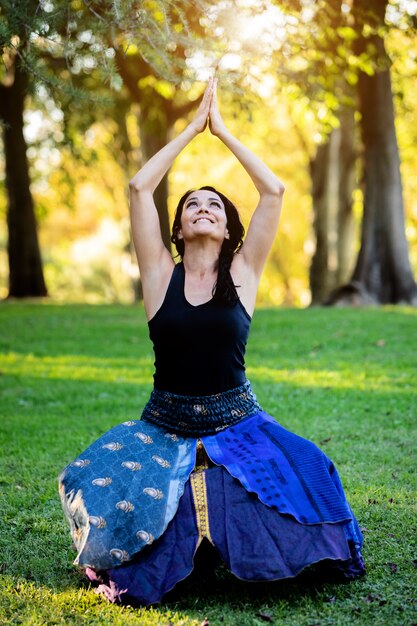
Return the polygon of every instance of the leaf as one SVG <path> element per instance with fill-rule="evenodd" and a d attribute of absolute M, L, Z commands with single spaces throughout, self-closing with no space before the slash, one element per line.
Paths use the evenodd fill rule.
<path fill-rule="evenodd" d="M 352 41 L 356 39 L 357 39 L 358 35 L 356 31 L 353 28 L 345 26 L 347 27 L 338 27 L 336 31 L 339 36 L 344 39 L 348 41 Z"/>
<path fill-rule="evenodd" d="M 172 99 L 175 93 L 176 89 L 174 85 L 164 80 L 160 80 L 156 82 L 155 86 L 155 90 L 163 97 L 168 100 Z"/>
<path fill-rule="evenodd" d="M 347 81 L 350 85 L 356 85 L 358 81 L 358 75 L 356 72 L 347 70 L 344 72 L 344 76 Z"/>
<path fill-rule="evenodd" d="M 388 562 L 387 565 L 390 569 L 392 573 L 396 573 L 398 570 L 398 566 L 397 564 L 392 562 Z"/>
<path fill-rule="evenodd" d="M 367 603 L 378 602 L 380 607 L 387 603 L 386 599 L 374 594 L 370 593 L 364 598 L 363 597 L 363 601 Z"/>
<path fill-rule="evenodd" d="M 363 597 L 363 601 L 367 603 L 370 603 L 376 600 L 374 599 L 378 599 L 376 598 L 378 597 L 370 593 L 364 598 Z"/>

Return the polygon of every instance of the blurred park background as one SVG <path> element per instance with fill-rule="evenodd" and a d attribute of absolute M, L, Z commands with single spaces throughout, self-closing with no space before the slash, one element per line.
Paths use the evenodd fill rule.
<path fill-rule="evenodd" d="M 134 302 L 140 298 L 140 281 L 129 233 L 128 182 L 140 166 L 186 124 L 197 105 L 207 79 L 216 70 L 219 79 L 221 110 L 230 130 L 270 165 L 287 187 L 280 229 L 261 283 L 259 304 L 273 305 L 417 303 L 416 275 L 417 263 L 417 2 L 413 0 L 222 0 L 215 2 L 207 0 L 0 0 L 1 65 L 0 70 L 0 119 L 2 127 L 0 182 L 0 297 L 44 297 L 60 302 Z M 207 130 L 183 152 L 155 194 L 165 240 L 170 246 L 168 221 L 180 195 L 190 187 L 214 183 L 238 205 L 246 226 L 257 199 L 252 183 L 231 154 Z"/>

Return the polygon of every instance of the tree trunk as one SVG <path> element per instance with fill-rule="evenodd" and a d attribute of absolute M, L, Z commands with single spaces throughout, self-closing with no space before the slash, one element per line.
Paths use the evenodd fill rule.
<path fill-rule="evenodd" d="M 382 70 L 371 76 L 361 75 L 359 82 L 360 108 L 362 116 L 361 126 L 364 149 L 365 175 L 365 192 L 361 247 L 352 280 L 362 284 L 367 293 L 380 303 L 392 303 L 407 302 L 417 304 L 417 290 L 410 266 L 405 231 L 400 163 L 395 128 L 391 84 L 389 70 Z M 384 53 L 383 40 L 378 40 L 380 51 Z"/>
<path fill-rule="evenodd" d="M 195 101 L 188 100 L 184 101 L 182 97 L 170 99 L 164 97 L 153 86 L 158 80 L 153 68 L 139 55 L 130 58 L 115 45 L 116 59 L 119 72 L 129 93 L 131 99 L 140 106 L 140 116 L 139 123 L 141 143 L 142 159 L 144 163 L 169 142 L 171 133 L 175 123 L 179 119 L 186 116 L 196 105 Z M 167 249 L 171 251 L 170 231 L 168 209 L 168 173 L 163 178 L 154 193 L 154 200 L 159 216 L 162 239 Z M 150 78 L 149 84 L 145 86 L 140 86 L 140 81 L 146 77 Z M 185 52 L 180 46 L 177 51 L 185 59 Z M 196 13 L 191 11 L 190 18 L 195 19 Z"/>
<path fill-rule="evenodd" d="M 310 284 L 312 304 L 320 304 L 328 293 L 330 280 L 329 271 L 329 242 L 328 238 L 329 220 L 328 186 L 329 176 L 330 148 L 330 137 L 327 142 L 319 145 L 315 156 L 310 163 L 310 172 L 312 184 L 312 198 L 314 219 L 313 224 L 316 245 L 310 268 Z"/>
<path fill-rule="evenodd" d="M 170 131 L 168 124 L 160 123 L 156 127 L 155 125 L 149 126 L 145 123 L 140 123 L 140 130 L 141 146 L 143 161 L 145 163 L 169 142 L 169 137 Z M 163 178 L 153 194 L 155 205 L 157 209 L 159 217 L 162 238 L 165 245 L 169 251 L 171 250 L 170 231 L 168 209 L 168 175 L 166 174 Z"/>
<path fill-rule="evenodd" d="M 396 134 L 392 92 L 389 67 L 383 39 L 377 33 L 370 38 L 359 37 L 357 53 L 366 52 L 370 43 L 374 47 L 377 66 L 374 75 L 360 74 L 358 83 L 364 165 L 364 205 L 360 251 L 350 284 L 335 294 L 332 303 L 388 303 L 409 303 L 417 306 L 417 288 L 410 265 L 405 230 L 400 164 Z M 365 11 L 372 11 L 372 20 L 375 27 L 383 25 L 387 1 L 362 0 L 354 3 L 356 17 L 358 22 L 358 30 Z"/>
<path fill-rule="evenodd" d="M 352 270 L 355 238 L 355 228 L 353 212 L 353 195 L 356 184 L 356 173 L 355 169 L 357 155 L 355 148 L 355 130 L 354 109 L 345 107 L 340 114 L 340 144 L 339 149 L 340 171 L 338 190 L 337 240 L 337 269 L 335 279 L 335 284 L 340 285 L 348 280 Z"/>
<path fill-rule="evenodd" d="M 331 292 L 341 281 L 347 280 L 352 270 L 352 257 L 354 240 L 353 193 L 355 186 L 355 166 L 356 156 L 354 148 L 354 109 L 344 108 L 339 111 L 340 126 L 329 135 L 327 142 L 319 146 L 314 160 L 310 164 L 314 219 L 313 227 L 316 240 L 316 248 L 310 268 L 310 285 L 313 305 L 325 303 Z"/>
<path fill-rule="evenodd" d="M 132 154 L 133 150 L 128 131 L 127 122 L 127 115 L 131 105 L 125 100 L 121 100 L 117 102 L 115 119 L 118 125 L 119 133 L 119 145 L 118 150 L 124 173 L 126 182 L 126 190 L 130 180 L 137 169 L 137 162 L 133 168 L 133 161 Z M 139 302 L 143 300 L 143 293 L 132 235 L 131 229 L 129 229 L 129 240 L 126 246 L 126 250 L 129 254 L 131 267 L 130 275 L 132 290 L 133 302 Z"/>
<path fill-rule="evenodd" d="M 27 78 L 16 60 L 14 70 L 14 82 L 9 86 L 0 86 L 0 114 L 3 124 L 4 147 L 6 168 L 6 186 L 8 197 L 7 221 L 8 225 L 9 292 L 9 297 L 39 297 L 48 295 L 44 279 L 33 201 L 30 189 L 30 182 L 28 164 L 26 152 L 27 147 L 23 132 L 23 117 L 24 103 L 27 86 Z"/>

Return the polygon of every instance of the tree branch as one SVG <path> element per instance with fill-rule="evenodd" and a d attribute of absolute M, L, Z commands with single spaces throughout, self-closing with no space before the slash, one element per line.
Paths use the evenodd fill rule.
<path fill-rule="evenodd" d="M 139 104 L 143 101 L 142 93 L 138 85 L 137 76 L 132 73 L 129 67 L 129 64 L 125 55 L 121 52 L 119 48 L 114 47 L 115 51 L 116 64 L 121 77 L 130 93 L 133 100 Z M 147 72 L 144 69 L 148 69 L 142 58 L 138 57 L 137 61 L 137 65 L 141 71 L 138 73 L 142 76 L 146 76 Z"/>

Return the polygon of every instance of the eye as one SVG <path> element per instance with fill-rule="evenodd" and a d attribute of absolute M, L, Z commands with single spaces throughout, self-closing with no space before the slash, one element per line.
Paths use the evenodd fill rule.
<path fill-rule="evenodd" d="M 191 200 L 193 201 L 188 202 L 186 206 L 186 208 L 188 208 L 192 206 L 197 206 L 197 202 L 195 200 Z"/>
<path fill-rule="evenodd" d="M 212 201 L 210 204 L 210 206 L 214 206 L 220 209 L 222 208 L 219 202 L 215 201 Z"/>

